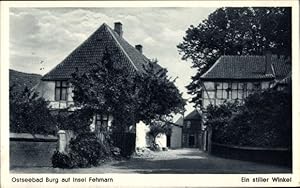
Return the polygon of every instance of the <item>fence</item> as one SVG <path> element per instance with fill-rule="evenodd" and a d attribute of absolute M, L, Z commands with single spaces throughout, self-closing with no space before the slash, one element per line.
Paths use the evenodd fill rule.
<path fill-rule="evenodd" d="M 113 133 L 111 136 L 113 142 L 116 147 L 120 148 L 121 152 L 121 155 L 127 157 L 125 156 L 130 156 L 135 150 L 135 144 L 136 138 L 134 133 Z"/>

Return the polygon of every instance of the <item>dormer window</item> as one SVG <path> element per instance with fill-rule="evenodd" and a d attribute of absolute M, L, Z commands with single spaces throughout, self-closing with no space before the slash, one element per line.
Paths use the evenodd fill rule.
<path fill-rule="evenodd" d="M 67 81 L 56 81 L 55 84 L 55 101 L 66 101 L 67 99 L 67 92 L 68 86 Z"/>

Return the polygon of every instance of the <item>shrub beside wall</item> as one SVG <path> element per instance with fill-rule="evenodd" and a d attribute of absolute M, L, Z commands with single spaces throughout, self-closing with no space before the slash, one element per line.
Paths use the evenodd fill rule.
<path fill-rule="evenodd" d="M 208 118 L 207 125 L 212 128 L 212 141 L 216 143 L 239 146 L 264 147 L 269 147 L 274 148 L 278 147 L 291 148 L 292 136 L 292 112 L 291 93 L 286 91 L 280 91 L 268 90 L 261 93 L 256 93 L 248 97 L 243 105 L 227 103 L 217 106 L 210 106 L 208 109 Z"/>
<path fill-rule="evenodd" d="M 218 106 L 209 106 L 207 109 L 207 125 L 212 129 L 212 139 L 211 152 L 216 155 L 233 158 L 271 163 L 282 164 L 291 166 L 292 160 L 292 102 L 291 91 L 278 91 L 269 89 L 260 93 L 255 93 L 246 98 L 244 104 L 232 103 L 225 103 Z"/>
<path fill-rule="evenodd" d="M 106 146 L 96 137 L 94 133 L 88 132 L 86 133 L 82 133 L 76 136 L 76 138 L 71 139 L 69 145 L 68 153 L 61 153 L 57 151 L 54 152 L 52 157 L 52 161 L 53 167 L 64 168 L 84 168 L 94 166 L 96 166 L 109 157 L 110 157 L 110 148 Z"/>

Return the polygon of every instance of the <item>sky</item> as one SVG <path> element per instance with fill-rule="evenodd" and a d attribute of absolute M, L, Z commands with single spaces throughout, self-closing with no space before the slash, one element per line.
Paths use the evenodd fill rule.
<path fill-rule="evenodd" d="M 132 45 L 143 44 L 143 53 L 150 59 L 156 58 L 161 66 L 167 69 L 170 77 L 177 79 L 175 84 L 183 94 L 184 99 L 192 98 L 187 93 L 185 86 L 191 82 L 191 77 L 197 72 L 191 66 L 191 62 L 181 60 L 181 57 L 176 46 L 182 41 L 186 30 L 192 25 L 196 26 L 217 8 L 205 8 L 199 7 L 187 8 L 177 7 L 175 8 L 10 8 L 10 14 L 9 18 L 10 30 L 9 44 L 10 54 L 10 68 L 18 71 L 30 73 L 35 73 L 43 75 L 49 71 L 58 64 L 105 22 L 107 24 L 113 28 L 115 22 L 120 21 L 123 25 L 123 37 Z M 186 105 L 187 114 L 193 110 L 193 104 Z"/>

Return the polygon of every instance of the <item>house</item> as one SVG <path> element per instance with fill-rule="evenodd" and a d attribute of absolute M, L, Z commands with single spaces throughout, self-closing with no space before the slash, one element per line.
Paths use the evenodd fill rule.
<path fill-rule="evenodd" d="M 182 133 L 183 121 L 183 117 L 179 117 L 177 121 L 172 125 L 172 129 L 171 134 L 167 135 L 167 147 L 173 149 L 182 148 Z"/>
<path fill-rule="evenodd" d="M 202 143 L 203 143 L 202 139 L 202 135 L 203 133 L 201 127 L 202 121 L 202 117 L 196 108 L 193 111 L 189 113 L 185 118 L 184 116 L 182 131 L 182 147 L 189 148 L 201 148 Z"/>
<path fill-rule="evenodd" d="M 201 106 L 204 120 L 205 118 L 205 111 L 208 105 L 219 105 L 226 101 L 236 101 L 243 102 L 243 100 L 253 92 L 260 91 L 270 88 L 273 86 L 280 87 L 288 83 L 291 78 L 291 63 L 289 58 L 285 58 L 281 56 L 273 55 L 269 52 L 261 56 L 252 55 L 242 56 L 234 56 L 224 55 L 219 58 L 210 69 L 205 72 L 200 78 L 202 86 L 201 91 Z M 204 136 L 207 144 L 206 144 L 201 147 L 205 150 L 209 150 L 209 141 L 212 133 L 203 124 L 201 129 L 205 132 Z"/>
<path fill-rule="evenodd" d="M 292 86 L 292 82 L 291 78 L 292 80 L 291 76 L 292 78 L 291 71 L 285 78 L 275 81 L 271 86 L 271 88 L 273 88 L 280 91 L 281 90 L 283 90 L 287 88 L 291 88 Z"/>
<path fill-rule="evenodd" d="M 264 56 L 231 56 L 225 55 L 220 57 L 210 69 L 203 74 L 200 78 L 202 85 L 201 91 L 202 101 L 201 106 L 205 109 L 209 104 L 218 105 L 226 101 L 230 101 L 237 100 L 241 102 L 250 94 L 256 91 L 267 89 L 274 83 L 286 77 L 291 72 L 291 67 L 289 59 L 285 59 L 284 57 L 278 57 L 269 53 Z"/>
<path fill-rule="evenodd" d="M 108 55 L 116 56 L 120 59 L 118 62 L 126 67 L 133 74 L 140 71 L 144 72 L 144 66 L 149 66 L 150 60 L 143 55 L 143 47 L 139 44 L 134 47 L 125 40 L 123 36 L 123 32 L 122 23 L 116 22 L 113 29 L 104 23 L 90 36 L 79 46 L 72 52 L 59 64 L 41 78 L 41 81 L 35 90 L 39 92 L 40 96 L 44 98 L 48 101 L 50 101 L 51 110 L 67 109 L 65 108 L 70 107 L 74 104 L 73 97 L 72 86 L 67 81 L 72 78 L 71 74 L 75 72 L 83 73 L 91 69 L 93 63 L 98 62 L 103 58 L 104 53 L 111 53 Z M 113 118 L 110 114 L 99 114 L 94 116 L 93 123 L 91 126 L 92 131 L 96 131 L 97 135 L 100 133 L 100 127 L 103 126 L 110 127 Z M 138 146 L 147 144 L 144 139 L 146 134 L 144 131 L 147 131 L 147 126 L 141 122 L 137 125 L 136 132 L 136 145 Z M 160 67 L 159 65 L 155 64 L 154 66 Z"/>

